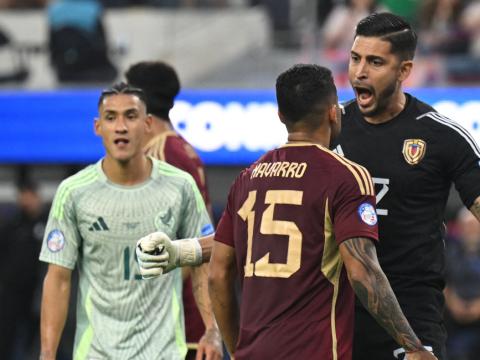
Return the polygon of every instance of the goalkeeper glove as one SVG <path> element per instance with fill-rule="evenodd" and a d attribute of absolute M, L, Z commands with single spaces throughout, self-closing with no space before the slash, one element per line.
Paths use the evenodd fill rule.
<path fill-rule="evenodd" d="M 136 251 L 141 273 L 143 278 L 152 278 L 168 272 L 178 267 L 189 266 L 196 266 L 202 264 L 202 249 L 197 238 L 184 239 L 173 241 L 164 232 L 157 232 L 146 236 L 138 241 Z M 157 254 L 152 254 L 153 250 Z"/>

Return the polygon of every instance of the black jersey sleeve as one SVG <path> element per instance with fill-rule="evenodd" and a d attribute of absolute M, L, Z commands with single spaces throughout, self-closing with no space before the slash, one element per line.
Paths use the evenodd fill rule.
<path fill-rule="evenodd" d="M 450 122 L 450 134 L 446 137 L 447 143 L 445 144 L 448 151 L 446 164 L 448 171 L 463 202 L 468 209 L 480 194 L 480 148 L 473 137 L 466 130 L 456 123 Z"/>

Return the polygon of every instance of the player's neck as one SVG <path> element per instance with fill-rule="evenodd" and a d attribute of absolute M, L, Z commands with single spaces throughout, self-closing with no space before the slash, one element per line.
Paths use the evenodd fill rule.
<path fill-rule="evenodd" d="M 150 178 L 153 164 L 151 160 L 143 154 L 138 154 L 140 155 L 124 162 L 118 161 L 108 156 L 106 156 L 102 163 L 102 169 L 108 179 L 112 182 L 119 185 L 128 186 L 136 185 L 145 182 Z"/>
<path fill-rule="evenodd" d="M 152 123 L 152 133 L 156 136 L 165 132 L 174 131 L 174 129 L 172 125 L 169 121 L 153 116 L 154 120 Z"/>
<path fill-rule="evenodd" d="M 330 136 L 326 134 L 320 133 L 315 133 L 300 131 L 293 131 L 288 134 L 288 143 L 309 143 L 318 144 L 324 147 L 329 147 L 329 142 Z"/>
<path fill-rule="evenodd" d="M 405 93 L 402 91 L 400 91 L 392 97 L 389 102 L 386 108 L 381 112 L 372 116 L 364 116 L 364 118 L 368 123 L 375 124 L 380 124 L 385 123 L 395 118 L 398 114 L 402 112 L 406 105 L 407 99 Z"/>
<path fill-rule="evenodd" d="M 166 132 L 170 132 L 175 130 L 174 129 L 171 123 L 156 116 L 153 116 L 153 120 L 152 123 L 150 136 L 146 139 L 146 144 L 153 138 L 157 136 Z"/>

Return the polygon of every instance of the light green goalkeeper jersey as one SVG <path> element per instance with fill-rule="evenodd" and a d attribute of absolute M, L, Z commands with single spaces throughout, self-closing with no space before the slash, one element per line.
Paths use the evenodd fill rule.
<path fill-rule="evenodd" d="M 102 170 L 101 161 L 64 180 L 58 188 L 51 209 L 39 260 L 73 269 L 77 266 L 79 273 L 79 289 L 77 301 L 77 321 L 73 359 L 78 360 L 89 359 L 105 359 L 118 360 L 129 359 L 144 360 L 162 359 L 169 360 L 184 359 L 187 350 L 185 341 L 180 268 L 153 280 L 142 280 L 135 259 L 135 246 L 138 239 L 155 231 L 163 231 L 173 239 L 206 235 L 214 231 L 201 196 L 192 177 L 188 174 L 164 162 L 152 159 L 153 165 L 150 180 L 135 186 L 120 186 L 109 181 Z"/>

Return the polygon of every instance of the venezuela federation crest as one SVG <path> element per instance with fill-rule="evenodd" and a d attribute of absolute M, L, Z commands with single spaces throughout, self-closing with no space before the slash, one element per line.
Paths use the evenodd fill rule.
<path fill-rule="evenodd" d="M 426 142 L 420 139 L 405 139 L 402 152 L 407 163 L 411 165 L 415 165 L 419 163 L 423 158 L 425 154 L 426 150 Z"/>

